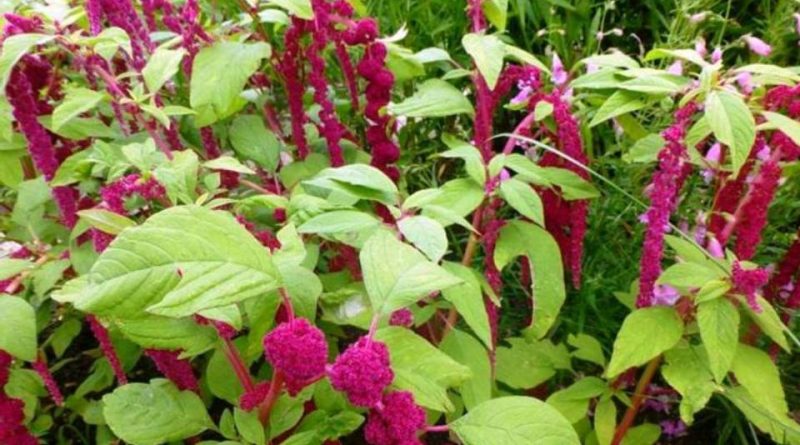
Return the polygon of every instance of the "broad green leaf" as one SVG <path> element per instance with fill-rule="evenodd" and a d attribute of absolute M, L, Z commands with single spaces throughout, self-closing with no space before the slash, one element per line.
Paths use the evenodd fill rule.
<path fill-rule="evenodd" d="M 405 239 L 412 243 L 415 247 L 426 255 L 433 262 L 438 263 L 445 254 L 447 250 L 448 244 L 447 237 L 444 229 L 440 223 L 428 217 L 421 215 L 417 215 L 406 218 L 400 219 L 397 224 L 398 229 Z"/>
<path fill-rule="evenodd" d="M 725 277 L 725 273 L 723 270 L 704 258 L 702 262 L 683 262 L 674 264 L 661 273 L 657 283 L 669 285 L 681 290 L 685 289 L 700 288 L 710 281 L 716 280 Z"/>
<path fill-rule="evenodd" d="M 52 130 L 57 131 L 63 127 L 69 121 L 83 113 L 93 109 L 98 105 L 103 98 L 105 94 L 85 88 L 73 88 L 68 90 L 65 99 L 53 110 L 52 117 Z"/>
<path fill-rule="evenodd" d="M 101 315 L 116 316 L 122 318 L 138 318 L 144 316 L 146 312 L 173 317 L 189 316 L 203 310 L 233 304 L 265 293 L 278 287 L 279 277 L 267 251 L 229 214 L 192 205 L 169 208 L 151 217 L 141 225 L 122 232 L 101 255 L 90 271 L 88 284 L 75 304 L 81 310 Z"/>
<path fill-rule="evenodd" d="M 142 74 L 149 93 L 155 93 L 159 91 L 163 85 L 177 73 L 180 67 L 181 62 L 186 52 L 184 49 L 171 50 L 160 46 L 150 57 L 146 65 L 142 70 Z"/>
<path fill-rule="evenodd" d="M 550 182 L 547 178 L 548 173 L 545 168 L 536 164 L 530 159 L 520 154 L 512 154 L 505 157 L 504 165 L 518 174 L 517 178 L 535 185 L 542 186 L 551 186 Z"/>
<path fill-rule="evenodd" d="M 266 444 L 267 437 L 265 433 L 264 425 L 259 421 L 258 410 L 246 411 L 238 408 L 234 408 L 234 422 L 239 433 L 247 442 L 259 445 Z"/>
<path fill-rule="evenodd" d="M 506 44 L 505 47 L 505 56 L 522 63 L 534 66 L 545 73 L 550 73 L 549 67 L 543 63 L 532 54 L 522 49 L 512 45 Z"/>
<path fill-rule="evenodd" d="M 576 432 L 566 419 L 554 408 L 539 400 L 530 397 L 510 396 L 490 400 L 479 405 L 463 416 L 450 424 L 451 430 L 467 445 L 579 445 L 580 441 Z"/>
<path fill-rule="evenodd" d="M 791 351 L 784 332 L 789 330 L 783 323 L 775 310 L 771 304 L 761 296 L 757 294 L 757 303 L 762 308 L 762 312 L 755 312 L 747 305 L 742 305 L 750 317 L 768 337 L 786 351 Z"/>
<path fill-rule="evenodd" d="M 481 6 L 485 15 L 489 22 L 497 28 L 501 32 L 505 30 L 507 20 L 508 0 L 487 0 L 482 2 Z"/>
<path fill-rule="evenodd" d="M 243 43 L 223 41 L 201 49 L 194 59 L 190 89 L 190 106 L 199 114 L 194 118 L 198 127 L 207 126 L 234 113 L 243 103 L 240 95 L 248 80 L 261 64 L 262 59 L 269 58 L 271 51 L 270 46 L 264 42 L 252 43 Z"/>
<path fill-rule="evenodd" d="M 554 167 L 546 167 L 541 170 L 541 173 L 548 182 L 552 185 L 557 186 L 561 189 L 562 195 L 565 200 L 593 199 L 600 196 L 599 191 L 588 181 L 584 179 L 574 172 L 564 168 Z"/>
<path fill-rule="evenodd" d="M 116 235 L 120 234 L 125 229 L 137 225 L 133 220 L 117 213 L 97 208 L 79 211 L 77 215 L 91 226 L 109 234 Z"/>
<path fill-rule="evenodd" d="M 459 386 L 459 390 L 465 406 L 468 411 L 483 402 L 491 399 L 492 393 L 491 368 L 488 352 L 484 346 L 472 336 L 457 329 L 452 329 L 442 341 L 440 345 L 441 350 L 458 362 L 469 367 L 472 373 L 472 377 Z"/>
<path fill-rule="evenodd" d="M 711 135 L 712 131 L 707 117 L 703 114 L 689 129 L 685 138 L 685 143 L 687 147 L 695 147 L 704 139 Z"/>
<path fill-rule="evenodd" d="M 552 103 L 545 101 L 541 101 L 536 104 L 534 111 L 534 118 L 537 122 L 541 122 L 552 114 L 554 109 Z"/>
<path fill-rule="evenodd" d="M 759 429 L 770 435 L 773 440 L 777 443 L 793 444 L 800 443 L 800 425 L 787 414 L 771 412 L 769 406 L 762 405 L 751 393 L 741 386 L 726 388 L 723 394 L 727 398 L 746 416 L 747 420 L 751 422 Z"/>
<path fill-rule="evenodd" d="M 673 94 L 678 92 L 686 86 L 689 81 L 684 77 L 667 74 L 660 74 L 646 75 L 637 77 L 619 84 L 618 88 L 624 90 L 647 94 L 656 95 Z"/>
<path fill-rule="evenodd" d="M 141 318 L 131 319 L 115 319 L 113 323 L 125 337 L 142 347 L 166 350 L 182 350 L 182 355 L 189 356 L 194 356 L 211 349 L 218 339 L 216 332 L 213 327 L 199 325 L 189 318 L 177 319 L 152 315 Z"/>
<path fill-rule="evenodd" d="M 723 297 L 700 303 L 697 309 L 697 320 L 703 344 L 708 355 L 710 368 L 717 382 L 722 382 L 729 370 L 736 354 L 739 335 L 739 313 L 735 306 L 728 300 Z"/>
<path fill-rule="evenodd" d="M 539 343 L 531 343 L 519 338 L 508 339 L 509 347 L 501 346 L 496 349 L 496 376 L 499 381 L 513 388 L 522 389 L 528 389 L 536 387 L 554 376 L 556 371 L 556 366 L 544 347 Z"/>
<path fill-rule="evenodd" d="M 36 317 L 33 307 L 27 302 L 19 297 L 7 295 L 0 295 L 0 314 L 2 314 L 2 323 L 0 323 L 0 350 L 6 351 L 13 356 L 26 361 L 35 361 L 37 356 Z"/>
<path fill-rule="evenodd" d="M 20 150 L 16 151 L 0 151 L 0 183 L 15 190 L 24 179 L 24 172 L 21 161 L 25 154 L 24 150 Z"/>
<path fill-rule="evenodd" d="M 444 412 L 451 412 L 456 408 L 449 398 L 445 387 L 426 377 L 403 369 L 393 369 L 394 373 L 393 387 L 402 390 L 409 391 L 414 395 L 415 403 L 421 406 L 435 411 Z"/>
<path fill-rule="evenodd" d="M 438 349 L 426 340 L 408 329 L 397 327 L 388 327 L 377 330 L 375 340 L 385 343 L 390 353 L 392 368 L 396 370 L 402 370 L 420 376 L 445 387 L 459 386 L 469 379 L 472 375 L 469 368 L 460 364 Z"/>
<path fill-rule="evenodd" d="M 640 68 L 639 62 L 622 52 L 617 50 L 613 50 L 606 54 L 593 55 L 582 59 L 579 63 L 586 65 L 594 65 L 602 68 L 606 67 L 617 68 L 626 68 L 635 69 Z"/>
<path fill-rule="evenodd" d="M 614 343 L 612 356 L 606 372 L 606 377 L 613 378 L 631 367 L 640 366 L 676 345 L 683 335 L 683 322 L 673 307 L 656 306 L 633 311 L 626 317 Z"/>
<path fill-rule="evenodd" d="M 475 230 L 463 217 L 474 211 L 484 200 L 484 188 L 472 179 L 461 178 L 449 181 L 437 189 L 427 189 L 433 192 L 418 206 L 423 208 L 423 214 L 436 220 L 445 226 L 453 224 L 459 224 L 471 230 Z"/>
<path fill-rule="evenodd" d="M 216 158 L 205 162 L 204 161 L 203 166 L 210 169 L 217 170 L 230 171 L 245 174 L 255 174 L 256 172 L 243 164 L 237 159 L 231 156 L 220 156 Z"/>
<path fill-rule="evenodd" d="M 638 140 L 629 148 L 628 152 L 623 155 L 623 159 L 627 162 L 638 163 L 644 163 L 655 162 L 659 153 L 666 143 L 662 136 L 658 134 L 650 134 Z"/>
<path fill-rule="evenodd" d="M 34 265 L 31 261 L 22 259 L 2 258 L 0 261 L 0 280 L 6 280 L 19 274 L 26 270 L 31 269 Z M 4 289 L 0 289 L 1 292 Z"/>
<path fill-rule="evenodd" d="M 770 126 L 782 132 L 792 140 L 795 144 L 800 145 L 800 123 L 782 114 L 766 111 L 762 112 L 762 114 L 767 120 Z"/>
<path fill-rule="evenodd" d="M 438 155 L 445 158 L 461 158 L 465 163 L 465 167 L 467 174 L 479 184 L 484 184 L 486 180 L 486 171 L 480 151 L 476 147 L 453 136 L 448 134 L 444 134 L 441 139 L 450 149 Z"/>
<path fill-rule="evenodd" d="M 306 221 L 297 229 L 299 233 L 336 234 L 355 232 L 369 232 L 380 226 L 381 222 L 373 216 L 367 213 L 355 210 L 338 210 L 318 215 Z"/>
<path fill-rule="evenodd" d="M 229 137 L 232 145 L 237 154 L 246 159 L 252 160 L 268 171 L 275 172 L 278 164 L 280 149 L 280 143 L 276 136 L 270 131 L 266 127 L 261 117 L 257 115 L 240 115 L 235 118 L 231 124 L 229 132 Z"/>
<path fill-rule="evenodd" d="M 590 123 L 589 126 L 593 127 L 601 123 L 618 116 L 642 109 L 647 105 L 639 93 L 622 90 L 618 90 L 607 99 L 597 111 Z"/>
<path fill-rule="evenodd" d="M 544 208 L 540 197 L 530 185 L 515 178 L 511 178 L 500 183 L 500 193 L 505 201 L 515 210 L 525 217 L 542 226 L 545 224 L 544 217 Z"/>
<path fill-rule="evenodd" d="M 746 104 L 739 96 L 727 91 L 714 91 L 708 94 L 705 103 L 705 116 L 714 135 L 719 141 L 729 147 L 734 177 L 736 176 L 748 157 L 756 137 L 755 121 L 752 114 Z"/>
<path fill-rule="evenodd" d="M 410 117 L 444 117 L 463 113 L 473 115 L 474 111 L 472 104 L 456 87 L 446 81 L 438 79 L 430 79 L 419 85 L 418 90 L 410 97 L 399 103 L 390 103 L 388 109 L 392 114 Z"/>
<path fill-rule="evenodd" d="M 597 404 L 595 408 L 594 424 L 595 432 L 597 437 L 598 445 L 610 445 L 616 429 L 616 422 L 617 410 L 612 397 L 603 397 Z"/>
<path fill-rule="evenodd" d="M 132 383 L 119 387 L 103 397 L 103 415 L 108 425 L 117 437 L 133 445 L 153 445 L 185 439 L 196 435 L 214 426 L 200 397 L 192 391 L 179 391 L 170 381 L 163 379 L 153 379 L 149 384 L 141 383 Z"/>
<path fill-rule="evenodd" d="M 521 255 L 529 257 L 532 269 L 533 283 L 533 318 L 529 328 L 536 338 L 543 338 L 555 322 L 561 307 L 566 297 L 562 259 L 558 245 L 552 236 L 544 229 L 534 224 L 520 221 L 512 221 L 504 226 L 500 232 L 494 254 L 494 260 L 497 266 L 501 270 L 515 258 Z"/>
<path fill-rule="evenodd" d="M 311 20 L 314 18 L 314 14 L 310 0 L 271 0 L 271 2 L 285 10 L 292 15 L 304 20 Z"/>
<path fill-rule="evenodd" d="M 473 269 L 454 262 L 445 262 L 442 266 L 453 275 L 461 279 L 462 283 L 443 290 L 442 294 L 445 299 L 453 304 L 460 315 L 477 336 L 488 348 L 492 348 L 491 334 L 489 320 L 484 301 L 480 280 Z"/>
<path fill-rule="evenodd" d="M 6 86 L 10 75 L 13 68 L 19 60 L 35 46 L 47 43 L 55 38 L 55 36 L 40 34 L 18 34 L 7 37 L 3 40 L 2 51 L 0 54 L 0 91 L 5 92 Z"/>
<path fill-rule="evenodd" d="M 414 303 L 432 292 L 462 283 L 459 279 L 446 271 L 441 267 L 427 260 L 419 251 L 400 241 L 388 231 L 378 231 L 368 239 L 360 253 L 360 260 L 366 288 L 374 311 L 386 314 Z"/>
<path fill-rule="evenodd" d="M 619 71 L 615 69 L 601 69 L 601 70 L 594 72 L 581 75 L 570 82 L 570 86 L 577 89 L 616 89 L 623 80 L 624 78 L 618 75 Z"/>
<path fill-rule="evenodd" d="M 630 428 L 620 444 L 623 445 L 652 445 L 656 444 L 661 436 L 661 429 L 659 425 L 649 423 L 646 423 Z"/>
<path fill-rule="evenodd" d="M 606 361 L 605 355 L 603 351 L 602 346 L 598 340 L 593 337 L 586 334 L 576 334 L 578 335 L 569 334 L 567 341 L 568 344 L 577 349 L 571 353 L 574 357 L 600 365 L 601 367 L 605 367 Z"/>
<path fill-rule="evenodd" d="M 309 185 L 329 190 L 340 191 L 358 198 L 376 200 L 385 204 L 396 204 L 398 199 L 398 189 L 394 182 L 382 172 L 376 168 L 365 164 L 352 164 L 341 167 L 323 169 L 312 178 L 304 182 L 304 185 Z"/>
<path fill-rule="evenodd" d="M 485 80 L 490 90 L 494 89 L 496 85 L 503 67 L 503 58 L 497 56 L 504 52 L 505 45 L 497 36 L 473 33 L 463 35 L 462 44 L 466 51 L 472 58 L 478 70 Z"/>
<path fill-rule="evenodd" d="M 197 181 L 200 164 L 197 154 L 193 150 L 173 151 L 173 159 L 167 163 L 159 165 L 154 171 L 154 175 L 159 182 L 164 186 L 167 192 L 167 197 L 174 203 L 182 203 L 187 204 L 195 202 L 196 196 Z"/>
<path fill-rule="evenodd" d="M 676 58 L 688 61 L 702 67 L 708 66 L 709 64 L 697 51 L 690 49 L 677 49 L 657 48 L 648 52 L 643 61 L 649 61 L 658 60 L 664 58 Z"/>
<path fill-rule="evenodd" d="M 704 348 L 700 346 L 682 345 L 669 350 L 665 354 L 665 363 L 661 368 L 662 375 L 669 385 L 681 394 L 681 400 L 679 409 L 681 419 L 688 424 L 692 423 L 694 414 L 704 408 L 710 399 L 716 387 L 714 383 L 707 355 Z"/>
<path fill-rule="evenodd" d="M 292 301 L 295 311 L 297 315 L 313 321 L 316 316 L 318 299 L 323 290 L 323 285 L 315 273 L 301 266 L 276 262 L 285 287 Z"/>
<path fill-rule="evenodd" d="M 752 397 L 762 405 L 768 407 L 771 412 L 778 414 L 787 414 L 789 410 L 780 378 L 780 372 L 776 365 L 767 353 L 748 345 L 739 344 L 731 368 L 737 382 L 749 392 Z"/>
<path fill-rule="evenodd" d="M 548 404 L 554 407 L 573 425 L 588 415 L 590 401 L 606 392 L 608 388 L 606 384 L 602 379 L 595 377 L 585 377 L 566 388 L 557 391 L 551 394 L 546 400 Z"/>

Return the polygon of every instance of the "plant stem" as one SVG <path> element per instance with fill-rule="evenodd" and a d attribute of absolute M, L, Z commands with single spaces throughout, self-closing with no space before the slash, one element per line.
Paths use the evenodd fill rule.
<path fill-rule="evenodd" d="M 448 432 L 449 430 L 449 425 L 444 424 L 446 425 L 441 425 L 427 426 L 425 429 L 426 432 L 436 432 L 434 433 L 443 432 Z"/>
<path fill-rule="evenodd" d="M 254 390 L 255 386 L 251 376 L 239 353 L 238 349 L 233 344 L 231 340 L 227 338 L 223 338 L 223 350 L 226 357 L 229 362 L 246 393 Z"/>
<path fill-rule="evenodd" d="M 259 419 L 264 426 L 268 421 L 271 410 L 277 400 L 283 386 L 284 379 L 282 372 L 276 371 L 271 382 L 269 391 L 265 399 L 259 407 Z"/>
<path fill-rule="evenodd" d="M 613 438 L 612 445 L 620 445 L 624 437 L 628 430 L 632 425 L 646 395 L 647 387 L 652 380 L 661 363 L 662 356 L 660 355 L 650 361 L 645 369 L 636 386 L 632 402 L 625 413 L 623 418 L 616 430 Z"/>

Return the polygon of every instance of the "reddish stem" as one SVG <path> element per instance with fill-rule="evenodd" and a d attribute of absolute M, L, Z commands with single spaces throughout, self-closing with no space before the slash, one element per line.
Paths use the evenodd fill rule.
<path fill-rule="evenodd" d="M 648 364 L 638 382 L 635 391 L 631 404 L 625 412 L 623 419 L 617 428 L 614 437 L 612 441 L 612 445 L 620 445 L 627 432 L 632 425 L 639 410 L 645 398 L 647 388 L 659 367 L 662 358 L 659 356 L 651 360 Z"/>
<path fill-rule="evenodd" d="M 223 337 L 223 350 L 226 357 L 233 369 L 245 392 L 251 392 L 256 388 L 246 365 L 241 357 L 238 350 L 230 339 Z"/>
<path fill-rule="evenodd" d="M 271 382 L 269 391 L 265 399 L 259 407 L 259 419 L 264 426 L 268 422 L 270 413 L 282 389 L 284 381 L 284 377 L 282 373 L 278 371 L 276 371 Z"/>

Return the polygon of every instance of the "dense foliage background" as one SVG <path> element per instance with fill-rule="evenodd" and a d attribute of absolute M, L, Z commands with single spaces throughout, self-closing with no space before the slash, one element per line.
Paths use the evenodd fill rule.
<path fill-rule="evenodd" d="M 508 444 L 800 443 L 796 313 L 800 301 L 800 5 L 796 0 L 685 1 L 499 0 L 91 0 L 5 1 L 0 55 L 0 231 L 0 444 L 67 443 L 339 444 L 408 445 L 417 443 Z"/>

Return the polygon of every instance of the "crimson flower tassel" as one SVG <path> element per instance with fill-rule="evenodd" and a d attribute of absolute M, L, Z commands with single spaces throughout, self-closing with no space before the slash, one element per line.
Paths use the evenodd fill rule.
<path fill-rule="evenodd" d="M 114 346 L 111 340 L 107 329 L 98 321 L 94 315 L 88 314 L 86 318 L 89 324 L 90 329 L 97 340 L 116 377 L 117 380 L 120 385 L 124 385 L 128 383 L 128 381 Z"/>
<path fill-rule="evenodd" d="M 390 385 L 394 378 L 394 374 L 390 366 L 390 358 L 388 350 L 385 344 L 375 341 L 368 336 L 364 336 L 342 353 L 328 371 L 328 375 L 333 388 L 346 394 L 348 399 L 353 405 L 366 408 L 376 407 L 381 401 L 385 389 Z"/>
<path fill-rule="evenodd" d="M 181 390 L 188 390 L 199 393 L 199 385 L 189 360 L 179 358 L 180 351 L 171 351 L 151 349 L 147 349 L 145 353 L 155 364 L 157 368 L 165 377 L 171 381 Z"/>
<path fill-rule="evenodd" d="M 6 394 L 4 389 L 9 379 L 12 359 L 11 355 L 0 349 L 0 443 L 4 444 L 23 445 L 38 445 L 38 441 L 27 429 L 24 424 L 24 403 L 22 400 L 11 398 Z"/>
<path fill-rule="evenodd" d="M 785 254 L 771 278 L 767 287 L 767 295 L 768 299 L 772 300 L 776 299 L 780 290 L 791 282 L 793 276 L 795 276 L 800 269 L 800 233 L 799 231 L 797 237 Z"/>
<path fill-rule="evenodd" d="M 278 66 L 286 87 L 287 100 L 291 119 L 292 137 L 297 149 L 298 158 L 303 159 L 310 153 L 304 127 L 307 120 L 303 104 L 304 89 L 303 84 L 303 77 L 300 65 L 302 50 L 300 39 L 304 32 L 305 24 L 302 20 L 292 17 L 292 24 L 284 35 L 285 49 Z"/>
<path fill-rule="evenodd" d="M 38 359 L 31 364 L 33 368 L 43 381 L 45 386 L 54 402 L 58 406 L 62 406 L 65 401 L 56 381 L 50 371 L 46 363 L 42 359 Z"/>
<path fill-rule="evenodd" d="M 738 214 L 740 219 L 737 223 L 735 252 L 740 259 L 745 260 L 752 258 L 761 240 L 761 233 L 767 222 L 767 215 L 769 206 L 775 196 L 781 177 L 781 168 L 776 160 L 771 159 L 762 164 L 759 174 L 752 183 L 746 202 L 742 203 L 742 210 Z"/>
<path fill-rule="evenodd" d="M 412 393 L 405 391 L 387 392 L 378 406 L 369 411 L 364 431 L 366 441 L 371 445 L 416 445 L 421 444 L 417 436 L 418 431 L 424 429 L 426 422 L 425 411 L 415 403 Z"/>
<path fill-rule="evenodd" d="M 324 375 L 328 353 L 328 346 L 323 332 L 303 318 L 297 318 L 280 324 L 263 338 L 263 344 L 266 358 L 273 367 L 275 371 L 283 374 L 289 395 L 295 395 L 304 388 Z"/>
<path fill-rule="evenodd" d="M 767 282 L 769 278 L 769 274 L 765 269 L 759 268 L 747 270 L 742 268 L 739 261 L 735 261 L 732 268 L 732 281 L 736 290 L 744 295 L 748 304 L 753 311 L 760 313 L 762 309 L 757 300 L 757 293 Z"/>
<path fill-rule="evenodd" d="M 47 181 L 53 180 L 59 164 L 50 134 L 39 122 L 37 112 L 38 108 L 34 88 L 20 65 L 13 69 L 6 87 L 6 95 L 12 107 L 12 112 L 18 124 L 19 131 L 24 135 L 27 142 L 28 151 L 34 163 Z M 75 192 L 66 187 L 54 187 L 53 195 L 61 214 L 62 222 L 68 227 L 73 227 L 77 221 L 77 208 Z"/>
<path fill-rule="evenodd" d="M 743 195 L 747 184 L 747 179 L 750 174 L 755 163 L 755 159 L 757 154 L 766 147 L 766 141 L 760 134 L 756 139 L 747 160 L 735 178 L 727 177 L 726 181 L 715 197 L 713 208 L 708 227 L 709 231 L 715 234 L 718 240 L 722 244 L 727 244 L 727 236 L 722 234 L 727 223 L 727 215 L 734 214 Z"/>
<path fill-rule="evenodd" d="M 366 102 L 365 114 L 369 124 L 366 131 L 366 140 L 372 154 L 372 165 L 380 169 L 395 181 L 399 180 L 399 171 L 392 164 L 398 160 L 400 155 L 400 149 L 388 134 L 392 129 L 389 117 L 383 111 L 384 107 L 391 101 L 391 91 L 395 80 L 393 74 L 385 66 L 387 50 L 384 44 L 379 42 L 368 44 L 363 57 L 358 66 L 358 73 L 368 81 L 365 94 Z M 377 30 L 370 34 L 377 35 Z"/>
<path fill-rule="evenodd" d="M 662 134 L 667 143 L 658 156 L 659 165 L 658 170 L 654 175 L 650 187 L 650 207 L 644 216 L 647 226 L 641 260 L 640 283 L 640 288 L 637 300 L 637 307 L 647 307 L 653 305 L 655 283 L 661 272 L 661 260 L 663 253 L 664 236 L 669 227 L 669 220 L 671 213 L 676 209 L 680 189 L 685 178 L 684 167 L 687 160 L 687 155 L 684 140 L 687 128 L 696 109 L 696 105 L 691 103 L 678 110 L 675 114 L 675 121 L 672 126 L 665 130 Z"/>

